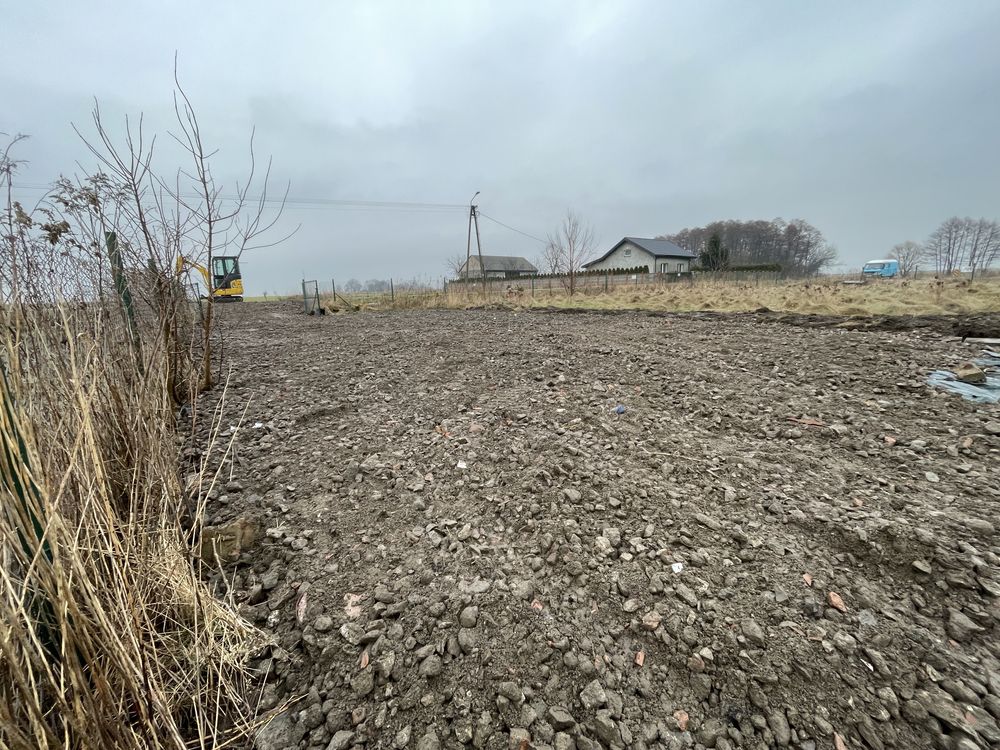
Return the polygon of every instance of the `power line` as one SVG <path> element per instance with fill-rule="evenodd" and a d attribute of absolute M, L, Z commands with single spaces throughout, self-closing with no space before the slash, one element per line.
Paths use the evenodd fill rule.
<path fill-rule="evenodd" d="M 249 204 L 263 202 L 273 204 L 282 204 L 289 209 L 298 210 L 314 210 L 331 209 L 335 210 L 378 211 L 445 213 L 460 210 L 464 212 L 469 209 L 469 205 L 428 202 L 363 200 L 359 199 L 338 199 L 315 197 L 292 197 L 285 199 L 274 197 L 247 196 L 242 200 Z M 516 228 L 477 210 L 477 214 L 504 228 L 531 239 L 542 244 L 546 244 L 546 240 Z M 23 183 L 14 185 L 15 190 L 51 191 L 53 187 L 40 184 Z M 183 194 L 178 197 L 185 199 L 198 200 L 203 196 L 191 194 Z M 240 199 L 234 196 L 217 196 L 220 200 L 234 202 Z"/>
<path fill-rule="evenodd" d="M 543 244 L 547 244 L 547 241 L 511 226 L 500 221 L 479 211 L 479 215 L 507 229 L 527 237 Z"/>
<path fill-rule="evenodd" d="M 467 210 L 468 206 L 464 204 L 453 204 L 426 202 L 364 200 L 356 199 L 337 199 L 313 197 L 292 197 L 285 199 L 277 197 L 246 196 L 242 199 L 246 203 L 283 203 L 287 206 L 360 208 L 442 211 Z M 32 184 L 14 184 L 14 190 L 51 191 L 51 186 Z M 240 200 L 237 196 L 218 196 L 219 200 L 234 202 Z M 179 198 L 190 199 L 202 199 L 201 195 L 181 194 Z"/>

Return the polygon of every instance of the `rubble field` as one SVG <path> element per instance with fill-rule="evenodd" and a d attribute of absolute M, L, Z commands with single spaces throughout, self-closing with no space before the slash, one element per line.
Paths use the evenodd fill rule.
<path fill-rule="evenodd" d="M 206 398 L 199 428 L 183 453 L 193 471 L 203 459 L 214 412 L 222 415 L 217 447 L 233 443 L 209 497 L 207 523 L 258 529 L 243 536 L 217 585 L 235 595 L 246 617 L 273 636 L 275 644 L 252 663 L 262 678 L 261 709 L 276 716 L 254 739 L 258 750 L 378 748 L 579 748 L 940 748 L 948 750 L 1000 747 L 1000 407 L 978 405 L 927 387 L 926 374 L 976 356 L 978 348 L 934 327 L 878 331 L 777 321 L 769 315 L 663 315 L 429 310 L 305 316 L 295 303 L 248 303 L 218 308 L 229 380 Z"/>

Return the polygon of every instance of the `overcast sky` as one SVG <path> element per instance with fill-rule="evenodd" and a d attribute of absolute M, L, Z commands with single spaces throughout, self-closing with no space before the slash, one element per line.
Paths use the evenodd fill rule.
<path fill-rule="evenodd" d="M 94 96 L 110 121 L 143 112 L 149 129 L 165 134 L 171 127 L 174 52 L 207 141 L 219 150 L 215 171 L 225 190 L 244 173 L 249 131 L 255 125 L 258 153 L 273 156 L 275 184 L 291 183 L 291 198 L 465 204 L 478 189 L 481 212 L 541 238 L 572 208 L 592 224 L 603 249 L 626 235 L 652 236 L 727 218 L 803 218 L 820 228 L 848 266 L 885 255 L 897 241 L 924 239 L 942 219 L 954 214 L 1000 219 L 1000 3 L 993 0 L 870 2 L 727 1 L 485 2 L 127 2 L 5 3 L 0 48 L 0 131 L 31 134 L 18 156 L 30 161 L 21 180 L 36 185 L 94 164 L 70 128 L 74 122 L 86 129 Z M 250 292 L 295 290 L 301 278 L 441 278 L 447 257 L 465 253 L 467 216 L 463 209 L 411 211 L 292 204 L 286 210 L 280 229 L 302 228 L 283 246 L 246 255 L 243 272 Z M 540 243 L 483 219 L 484 253 L 538 256 Z M 164 149 L 159 167 L 172 172 L 175 155 Z"/>

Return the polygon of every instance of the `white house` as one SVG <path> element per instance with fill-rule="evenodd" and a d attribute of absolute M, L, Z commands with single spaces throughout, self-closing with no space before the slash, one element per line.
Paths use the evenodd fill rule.
<path fill-rule="evenodd" d="M 691 263 L 697 255 L 667 240 L 632 237 L 625 237 L 600 257 L 582 265 L 585 270 L 611 271 L 621 269 L 631 269 L 645 265 L 651 273 L 684 273 L 690 271 Z"/>

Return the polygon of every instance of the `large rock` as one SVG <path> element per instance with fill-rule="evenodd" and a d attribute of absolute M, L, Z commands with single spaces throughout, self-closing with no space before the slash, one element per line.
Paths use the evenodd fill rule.
<path fill-rule="evenodd" d="M 752 618 L 748 618 L 741 622 L 741 630 L 743 635 L 750 644 L 761 649 L 766 646 L 766 638 L 763 630 L 759 624 Z"/>
<path fill-rule="evenodd" d="M 290 712 L 286 711 L 277 715 L 267 724 L 259 730 L 254 740 L 254 750 L 289 750 L 295 748 L 306 734 L 306 729 L 304 725 L 293 722 Z"/>
<path fill-rule="evenodd" d="M 579 695 L 582 705 L 588 710 L 593 710 L 607 704 L 607 696 L 603 687 L 599 681 L 596 679 L 587 684 Z"/>
<path fill-rule="evenodd" d="M 972 362 L 964 362 L 955 367 L 954 373 L 957 379 L 962 382 L 977 384 L 984 383 L 986 379 L 986 375 L 985 371 Z"/>
<path fill-rule="evenodd" d="M 950 609 L 946 629 L 949 637 L 958 642 L 964 642 L 969 640 L 977 634 L 984 632 L 984 628 L 978 625 L 969 618 L 963 613 L 954 609 Z"/>
<path fill-rule="evenodd" d="M 353 731 L 347 730 L 341 730 L 336 732 L 327 747 L 327 750 L 346 750 L 351 744 L 355 735 Z"/>
<path fill-rule="evenodd" d="M 255 524 L 244 518 L 240 518 L 226 525 L 203 527 L 201 537 L 200 558 L 211 565 L 215 565 L 231 563 L 237 560 L 242 552 L 250 548 L 257 536 L 257 529 Z"/>

